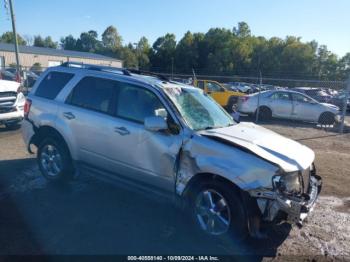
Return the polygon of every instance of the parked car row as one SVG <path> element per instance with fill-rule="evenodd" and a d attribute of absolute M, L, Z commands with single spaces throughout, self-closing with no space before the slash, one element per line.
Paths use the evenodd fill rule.
<path fill-rule="evenodd" d="M 232 90 L 236 90 L 243 93 L 248 94 L 257 93 L 255 92 L 270 90 L 281 89 L 282 87 L 265 84 L 259 85 L 260 84 L 256 84 L 241 82 L 229 82 L 224 84 L 230 89 Z"/>
<path fill-rule="evenodd" d="M 341 109 L 342 109 L 344 105 L 345 93 L 336 91 L 337 90 L 323 88 L 303 87 L 299 87 L 290 89 L 307 95 L 313 98 L 319 102 L 324 103 L 332 104 L 337 106 Z M 347 110 L 350 110 L 350 100 L 349 98 L 346 104 L 347 104 Z"/>

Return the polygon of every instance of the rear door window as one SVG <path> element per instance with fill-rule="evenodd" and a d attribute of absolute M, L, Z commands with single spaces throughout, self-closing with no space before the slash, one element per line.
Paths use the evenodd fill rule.
<path fill-rule="evenodd" d="M 45 98 L 50 99 L 55 99 L 56 97 L 59 93 L 69 81 L 73 78 L 74 74 L 61 72 L 49 72 L 45 77 L 40 83 L 35 93 L 36 96 Z"/>
<path fill-rule="evenodd" d="M 117 84 L 118 82 L 112 80 L 100 78 L 92 77 L 85 77 L 76 85 L 68 98 L 67 103 L 76 106 L 91 110 L 109 114 L 113 114 L 113 101 Z"/>

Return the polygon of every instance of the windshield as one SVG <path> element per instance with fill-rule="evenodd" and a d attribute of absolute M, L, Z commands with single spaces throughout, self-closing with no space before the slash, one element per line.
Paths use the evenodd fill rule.
<path fill-rule="evenodd" d="M 182 88 L 180 87 L 176 88 L 172 87 L 170 88 L 164 88 L 164 91 L 175 105 L 185 121 L 189 126 L 191 128 L 195 130 L 200 130 L 216 128 L 225 127 L 235 124 L 231 116 L 227 113 L 209 96 L 203 93 L 203 91 L 199 89 Z"/>

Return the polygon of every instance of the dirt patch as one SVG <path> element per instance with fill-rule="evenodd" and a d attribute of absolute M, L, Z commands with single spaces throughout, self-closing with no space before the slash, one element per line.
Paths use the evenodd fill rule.
<path fill-rule="evenodd" d="M 318 261 L 324 259 L 350 260 L 350 212 L 342 212 L 344 205 L 349 205 L 350 201 L 350 198 L 341 198 L 326 196 L 321 196 L 314 210 L 308 218 L 303 228 L 299 229 L 295 227 L 291 230 L 290 235 L 278 249 L 278 252 L 282 262 L 284 256 L 297 258 L 298 256 L 302 255 L 312 260 L 314 258 Z"/>

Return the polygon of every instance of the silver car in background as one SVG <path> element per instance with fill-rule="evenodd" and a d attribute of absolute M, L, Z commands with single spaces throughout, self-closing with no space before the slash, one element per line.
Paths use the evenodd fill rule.
<path fill-rule="evenodd" d="M 278 118 L 316 122 L 321 124 L 330 125 L 335 123 L 336 117 L 339 113 L 339 108 L 333 104 L 321 103 L 310 97 L 302 93 L 288 90 L 270 90 L 259 93 L 257 93 L 239 98 L 238 105 L 238 111 L 246 114 L 253 115 L 257 113 L 257 109 L 259 104 L 259 118 L 263 120 L 269 119 L 273 117 Z"/>

